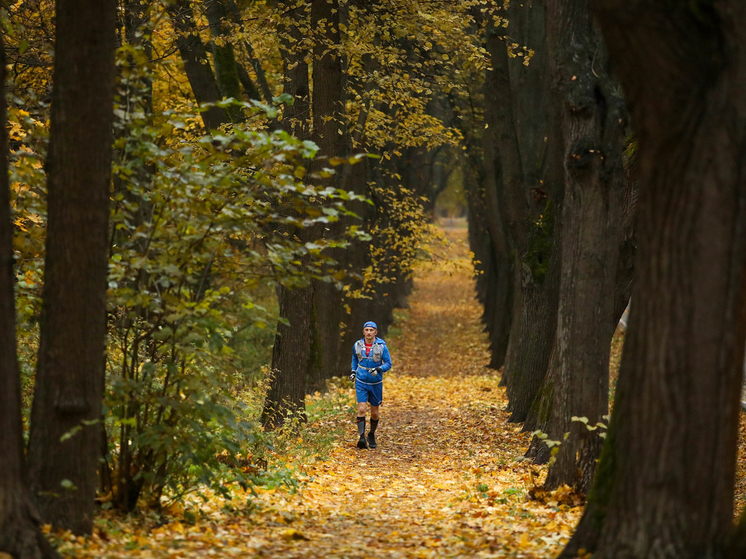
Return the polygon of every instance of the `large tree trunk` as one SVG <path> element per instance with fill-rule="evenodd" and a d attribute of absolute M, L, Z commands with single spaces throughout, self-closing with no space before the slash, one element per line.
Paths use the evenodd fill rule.
<path fill-rule="evenodd" d="M 623 206 L 621 224 L 621 236 L 618 240 L 618 251 L 613 300 L 613 310 L 610 328 L 615 328 L 619 321 L 629 302 L 634 271 L 634 258 L 636 249 L 635 224 L 638 190 L 638 173 L 636 152 L 630 148 L 631 156 L 626 158 L 624 164 L 625 181 Z M 549 434 L 549 440 L 560 440 L 566 431 L 555 425 L 553 421 L 554 416 L 553 412 L 555 396 L 555 376 L 559 365 L 555 342 L 546 377 L 524 424 L 523 432 L 532 432 L 536 430 Z M 534 437 L 525 456 L 531 458 L 535 464 L 546 464 L 551 456 L 548 447 L 540 438 Z"/>
<path fill-rule="evenodd" d="M 47 162 L 48 190 L 48 221 L 39 354 L 32 412 L 28 459 L 30 488 L 45 521 L 80 534 L 89 533 L 92 527 L 101 431 L 99 424 L 104 386 L 109 195 L 113 110 L 116 3 L 112 0 L 59 0 L 56 5 L 56 33 L 50 144 Z"/>
<path fill-rule="evenodd" d="M 363 324 L 369 320 L 379 320 L 371 311 L 370 300 L 347 296 L 341 302 L 346 308 L 341 336 L 339 359 L 339 374 L 347 374 L 354 342 L 361 337 Z M 376 85 L 374 75 L 379 66 L 377 61 L 371 53 L 366 53 L 361 58 L 366 78 L 358 92 L 362 101 L 355 126 L 350 135 L 350 149 L 361 154 L 370 150 L 365 133 L 369 115 L 372 108 L 381 109 L 373 104 L 371 97 Z M 345 255 L 344 263 L 347 270 L 355 274 L 348 278 L 350 289 L 348 293 L 360 292 L 365 288 L 363 279 L 359 275 L 370 263 L 370 242 L 353 239 Z M 367 158 L 355 165 L 345 167 L 339 188 L 370 198 L 369 182 L 377 165 Z M 361 219 L 357 223 L 363 230 L 370 231 L 371 221 L 376 210 L 365 202 L 357 201 L 348 206 Z M 380 40 L 376 37 L 373 44 L 379 44 Z"/>
<path fill-rule="evenodd" d="M 734 478 L 741 379 L 746 331 L 746 174 L 744 149 L 746 114 L 742 84 L 746 82 L 746 4 L 737 0 L 705 5 L 677 4 L 656 0 L 608 0 L 597 13 L 616 72 L 626 92 L 639 145 L 641 193 L 638 209 L 639 241 L 631 311 L 610 429 L 584 516 L 562 556 L 573 558 L 582 547 L 598 558 L 720 557 L 732 523 Z"/>
<path fill-rule="evenodd" d="M 493 250 L 489 269 L 490 279 L 487 285 L 490 293 L 485 302 L 491 345 L 490 368 L 499 369 L 505 364 L 512 321 L 512 316 L 515 272 L 513 255 L 515 248 L 506 229 L 502 196 L 504 185 L 502 178 L 502 171 L 496 135 L 499 125 L 496 119 L 495 102 L 487 102 L 485 108 L 485 129 L 482 136 L 484 205 L 486 210 L 488 230 Z M 505 51 L 505 45 L 499 36 L 491 20 L 487 22 L 486 37 L 487 50 L 499 59 L 502 55 L 499 51 Z M 504 78 L 497 70 L 487 71 L 485 82 L 485 100 L 500 87 L 499 80 Z"/>
<path fill-rule="evenodd" d="M 340 55 L 340 21 L 339 2 L 335 0 L 313 0 L 311 10 L 311 28 L 315 30 L 314 36 L 313 93 L 312 105 L 313 121 L 313 140 L 319 147 L 319 156 L 327 158 L 344 156 L 349 151 L 345 111 L 342 100 L 344 95 L 342 61 Z M 340 323 L 344 320 L 342 293 L 331 283 L 317 280 L 314 284 L 314 335 L 311 364 L 309 371 L 309 391 L 324 390 L 326 379 L 346 371 L 341 366 L 341 355 L 347 356 L 347 351 L 342 352 Z M 347 220 L 340 220 L 317 229 L 316 234 L 320 237 L 338 237 L 342 233 Z M 343 249 L 334 249 L 328 254 L 343 266 L 347 255 Z M 326 180 L 330 186 L 339 187 L 343 169 L 338 168 L 340 173 Z M 320 165 L 329 165 L 322 159 Z"/>
<path fill-rule="evenodd" d="M 562 262 L 554 376 L 553 430 L 558 437 L 569 432 L 549 470 L 545 486 L 551 489 L 567 484 L 585 492 L 590 486 L 602 444 L 599 429 L 587 429 L 598 424 L 608 412 L 610 343 L 618 318 L 614 314 L 617 268 L 625 195 L 625 178 L 622 153 L 627 119 L 627 113 L 617 85 L 608 74 L 608 55 L 591 19 L 587 0 L 548 0 L 548 47 L 554 55 L 553 88 L 562 117 L 565 177 L 565 192 L 562 213 Z M 570 421 L 573 416 L 585 418 L 588 424 Z"/>
<path fill-rule="evenodd" d="M 10 192 L 8 176 L 8 143 L 6 123 L 7 108 L 5 98 L 6 60 L 4 46 L 0 45 L 0 450 L 0 543 L 0 555 L 7 554 L 17 559 L 53 558 L 58 557 L 41 533 L 41 520 L 30 498 L 23 476 L 23 446 L 20 379 L 17 359 L 12 234 L 12 225 L 10 213 Z"/>
<path fill-rule="evenodd" d="M 506 48 L 489 44 L 494 76 L 491 82 L 494 94 L 487 101 L 493 103 L 496 143 L 500 158 L 499 166 L 505 222 L 514 246 L 514 285 L 511 329 L 502 381 L 508 389 L 510 421 L 521 422 L 525 420 L 545 376 L 555 335 L 559 285 L 560 220 L 563 180 L 559 129 L 549 101 L 547 84 L 547 56 L 544 43 L 544 4 L 536 3 L 511 6 L 509 13 L 511 39 L 537 51 L 528 66 L 509 60 Z"/>
<path fill-rule="evenodd" d="M 280 286 L 278 292 L 280 317 L 288 324 L 279 323 L 274 345 L 272 367 L 273 373 L 262 413 L 262 424 L 271 428 L 281 425 L 289 413 L 304 414 L 307 375 L 311 357 L 313 292 L 313 286 L 291 288 Z M 299 1 L 292 9 L 282 2 L 279 6 L 286 16 L 278 30 L 281 40 L 281 51 L 283 58 L 284 92 L 292 96 L 295 103 L 285 106 L 281 123 L 285 131 L 299 138 L 307 138 L 308 133 L 309 89 L 309 69 L 305 59 L 305 52 L 298 47 L 301 43 L 300 27 L 307 16 L 307 4 Z M 308 229 L 289 231 L 289 235 L 296 235 L 304 241 L 310 240 Z"/>
<path fill-rule="evenodd" d="M 310 94 L 309 67 L 306 59 L 308 51 L 300 47 L 304 44 L 304 37 L 300 29 L 308 25 L 308 12 L 310 7 L 307 0 L 297 2 L 278 1 L 277 8 L 282 15 L 277 31 L 280 42 L 280 51 L 283 63 L 283 93 L 290 95 L 293 99 L 293 105 L 285 105 L 281 122 L 283 129 L 297 138 L 304 140 L 309 139 L 310 127 Z"/>
<path fill-rule="evenodd" d="M 274 428 L 284 423 L 289 414 L 297 414 L 300 418 L 305 418 L 306 373 L 309 361 L 312 333 L 311 309 L 313 301 L 313 290 L 310 286 L 291 289 L 281 286 L 278 290 L 280 305 L 280 316 L 288 320 L 288 324 L 279 323 L 273 350 L 272 367 L 273 375 L 262 413 L 262 423 L 269 428 Z"/>

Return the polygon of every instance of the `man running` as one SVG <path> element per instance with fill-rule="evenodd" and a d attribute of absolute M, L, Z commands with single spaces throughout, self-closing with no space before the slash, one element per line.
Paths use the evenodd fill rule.
<path fill-rule="evenodd" d="M 377 337 L 377 326 L 375 322 L 369 321 L 364 324 L 363 337 L 354 344 L 353 350 L 350 379 L 355 385 L 358 406 L 357 421 L 359 436 L 357 447 L 361 449 L 368 448 L 373 449 L 377 447 L 375 434 L 379 421 L 379 407 L 382 402 L 382 374 L 392 367 L 389 351 L 384 340 Z M 370 431 L 366 439 L 365 432 L 366 414 L 366 402 L 370 403 Z"/>

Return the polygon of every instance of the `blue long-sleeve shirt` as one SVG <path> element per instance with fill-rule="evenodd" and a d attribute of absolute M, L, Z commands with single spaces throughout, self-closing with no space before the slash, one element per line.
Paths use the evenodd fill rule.
<path fill-rule="evenodd" d="M 351 368 L 356 374 L 356 378 L 363 383 L 372 384 L 376 384 L 382 381 L 382 374 L 373 375 L 368 369 L 380 367 L 382 373 L 386 372 L 391 369 L 392 365 L 390 354 L 385 341 L 377 336 L 370 351 L 370 355 L 366 356 L 364 349 L 364 339 L 359 340 L 353 347 Z M 378 343 L 382 346 L 381 358 L 378 362 L 374 360 L 375 347 Z M 360 342 L 363 346 L 361 359 L 358 358 L 356 347 Z"/>

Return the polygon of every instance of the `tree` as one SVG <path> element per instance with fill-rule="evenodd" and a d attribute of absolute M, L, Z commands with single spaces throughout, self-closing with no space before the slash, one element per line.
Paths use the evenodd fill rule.
<path fill-rule="evenodd" d="M 5 101 L 6 61 L 4 46 L 0 46 L 0 447 L 3 451 L 0 455 L 0 551 L 18 559 L 54 558 L 58 556 L 41 533 L 41 520 L 32 501 L 24 480 L 24 465 L 20 378 L 17 358 L 14 283 L 12 238 L 13 232 L 10 211 L 10 190 L 8 178 L 8 147 L 6 121 L 7 106 Z"/>
<path fill-rule="evenodd" d="M 597 6 L 598 19 L 617 75 L 625 91 L 638 144 L 641 192 L 638 208 L 639 240 L 630 318 L 611 423 L 585 513 L 562 557 L 574 557 L 581 548 L 599 557 L 721 557 L 732 527 L 732 505 L 740 391 L 746 332 L 746 186 L 743 141 L 746 136 L 746 112 L 741 88 L 745 78 L 746 6 L 736 0 L 693 5 L 662 0 L 611 0 Z"/>
<path fill-rule="evenodd" d="M 262 412 L 262 423 L 270 428 L 282 424 L 288 412 L 304 414 L 307 374 L 311 357 L 313 293 L 313 285 L 287 286 L 278 287 L 279 312 L 280 320 L 273 348 L 272 361 L 273 374 Z M 292 6 L 279 2 L 280 7 L 288 10 L 279 29 L 283 62 L 284 92 L 292 97 L 293 102 L 285 107 L 282 123 L 284 129 L 298 138 L 307 138 L 309 129 L 307 120 L 310 107 L 309 69 L 303 50 L 300 46 L 302 39 L 301 29 L 305 26 L 309 7 L 308 2 L 297 2 Z M 310 240 L 308 228 L 297 230 L 291 227 L 287 235 L 299 235 L 303 243 Z"/>
<path fill-rule="evenodd" d="M 350 151 L 346 120 L 344 82 L 341 53 L 340 18 L 340 8 L 338 0 L 313 0 L 311 4 L 311 26 L 314 31 L 314 44 L 313 48 L 314 62 L 312 71 L 313 91 L 312 113 L 313 117 L 312 139 L 319 146 L 320 164 L 328 166 L 330 158 L 344 156 Z M 343 296 L 337 286 L 328 281 L 314 281 L 311 362 L 310 360 L 308 390 L 325 390 L 325 379 L 346 371 L 340 367 L 340 357 L 349 353 L 341 347 L 340 324 L 344 318 Z M 346 223 L 338 220 L 316 229 L 315 235 L 324 237 L 327 230 L 332 237 L 340 235 Z M 342 186 L 340 174 L 336 174 L 323 182 L 338 189 Z M 330 253 L 343 267 L 347 250 L 337 249 Z"/>
<path fill-rule="evenodd" d="M 91 532 L 92 526 L 101 430 L 98 424 L 101 419 L 105 360 L 109 193 L 112 139 L 116 5 L 113 0 L 79 2 L 60 0 L 56 5 L 56 33 L 50 143 L 47 161 L 48 187 L 48 220 L 40 345 L 31 422 L 28 458 L 28 477 L 31 490 L 45 521 L 80 534 Z"/>
<path fill-rule="evenodd" d="M 497 195 L 502 202 L 504 221 L 511 240 L 514 256 L 514 284 L 511 328 L 502 382 L 508 386 L 510 422 L 521 422 L 525 420 L 545 376 L 555 335 L 559 285 L 560 257 L 560 220 L 564 182 L 562 170 L 561 131 L 546 85 L 549 60 L 545 45 L 544 3 L 527 3 L 522 5 L 511 5 L 508 11 L 510 44 L 500 44 L 492 39 L 488 42 L 494 75 L 490 79 L 493 89 L 486 102 L 495 104 L 490 114 L 495 126 L 495 148 L 499 154 L 499 189 Z M 525 65 L 511 58 L 513 40 L 519 45 L 525 45 L 537 53 Z"/>
<path fill-rule="evenodd" d="M 198 104 L 215 103 L 221 99 L 221 93 L 214 75 L 207 59 L 207 51 L 197 31 L 194 21 L 194 13 L 190 2 L 183 0 L 175 0 L 167 5 L 172 24 L 177 34 L 177 44 L 186 73 L 194 96 Z M 216 106 L 211 106 L 202 112 L 202 119 L 205 126 L 208 130 L 215 129 L 229 120 L 226 110 Z"/>
<path fill-rule="evenodd" d="M 601 446 L 600 429 L 591 430 L 608 414 L 609 374 L 608 368 L 611 339 L 621 312 L 615 306 L 620 239 L 622 232 L 626 182 L 623 161 L 623 152 L 627 121 L 627 111 L 617 83 L 609 75 L 608 57 L 600 35 L 594 27 L 587 1 L 549 0 L 547 21 L 548 47 L 553 57 L 552 83 L 563 132 L 565 181 L 562 214 L 562 253 L 558 321 L 553 359 L 553 396 L 551 436 L 561 438 L 568 432 L 549 471 L 546 486 L 553 489 L 563 484 L 574 486 L 585 492 L 590 487 Z M 572 421 L 572 417 L 582 417 L 588 422 Z"/>
<path fill-rule="evenodd" d="M 505 186 L 502 179 L 502 169 L 497 141 L 498 124 L 495 113 L 500 110 L 496 102 L 485 102 L 485 127 L 482 140 L 483 197 L 487 224 L 492 247 L 486 281 L 488 286 L 488 296 L 485 300 L 485 310 L 491 341 L 491 367 L 498 369 L 504 365 L 507 354 L 512 322 L 512 312 L 515 274 L 514 265 L 514 245 L 506 227 L 503 195 Z M 502 39 L 498 34 L 493 21 L 489 18 L 485 26 L 485 41 L 488 52 L 494 55 L 493 60 L 499 59 L 500 54 L 497 50 L 506 50 Z M 504 78 L 499 67 L 487 70 L 484 86 L 486 100 L 501 87 L 500 80 Z"/>
<path fill-rule="evenodd" d="M 229 40 L 227 25 L 228 11 L 223 0 L 206 0 L 205 5 L 205 14 L 209 23 L 213 60 L 217 82 L 221 95 L 225 98 L 241 99 L 242 87 L 250 99 L 260 100 L 260 94 L 245 68 L 236 61 L 233 44 Z M 241 113 L 234 106 L 230 111 L 232 120 L 235 122 L 241 119 Z"/>

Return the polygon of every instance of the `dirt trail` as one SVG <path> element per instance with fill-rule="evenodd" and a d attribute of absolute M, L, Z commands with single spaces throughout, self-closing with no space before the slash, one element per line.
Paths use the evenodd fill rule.
<path fill-rule="evenodd" d="M 277 557 L 506 557 L 553 557 L 574 525 L 580 510 L 556 502 L 549 506 L 527 500 L 526 493 L 532 482 L 528 464 L 516 461 L 527 445 L 527 436 L 506 422 L 505 396 L 497 374 L 485 368 L 489 361 L 488 342 L 480 322 L 481 310 L 474 296 L 474 284 L 466 247 L 466 229 L 447 231 L 454 243 L 443 266 L 424 270 L 417 275 L 406 318 L 397 327 L 402 331 L 390 341 L 395 372 L 386 379 L 378 449 L 371 451 L 356 450 L 354 425 L 330 464 L 317 468 L 302 500 L 305 519 L 294 522 L 292 527 L 311 539 L 293 547 L 270 552 Z M 273 545 L 266 541 L 267 553 Z"/>
<path fill-rule="evenodd" d="M 357 450 L 354 417 L 349 417 L 349 427 L 327 461 L 306 466 L 309 482 L 295 495 L 280 491 L 262 491 L 255 499 L 264 512 L 248 517 L 229 518 L 187 526 L 175 523 L 157 528 L 139 541 L 148 545 L 127 552 L 109 547 L 106 557 L 271 557 L 276 558 L 553 557 L 567 540 L 581 510 L 561 494 L 547 504 L 529 500 L 527 493 L 538 469 L 518 460 L 527 445 L 528 436 L 506 422 L 504 389 L 498 387 L 499 376 L 485 367 L 489 360 L 486 337 L 479 321 L 481 311 L 474 297 L 472 274 L 464 244 L 454 244 L 448 257 L 462 266 L 456 270 L 449 264 L 419 272 L 409 306 L 397 327 L 402 332 L 389 339 L 395 369 L 386 378 L 377 450 Z M 447 232 L 453 240 L 465 242 L 466 229 Z"/>

